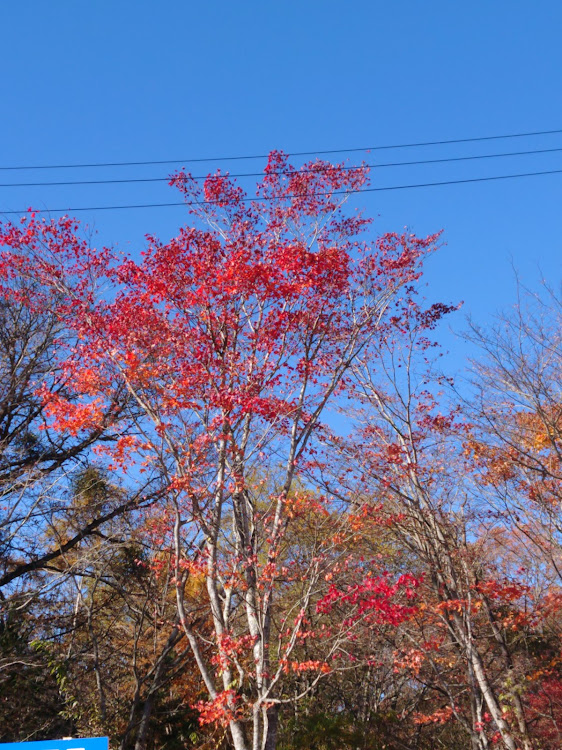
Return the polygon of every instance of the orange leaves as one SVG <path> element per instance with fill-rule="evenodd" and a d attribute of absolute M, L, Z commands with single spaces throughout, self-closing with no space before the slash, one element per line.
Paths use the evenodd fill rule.
<path fill-rule="evenodd" d="M 72 381 L 73 388 L 79 393 L 89 396 L 94 396 L 99 393 L 101 382 L 99 370 L 95 368 L 86 368 L 88 367 L 79 369 Z"/>
<path fill-rule="evenodd" d="M 113 463 L 107 468 L 113 469 L 118 467 L 124 469 L 131 463 L 131 454 L 142 445 L 138 438 L 131 435 L 123 435 L 117 439 L 114 443 L 106 445 L 96 446 L 95 452 L 99 455 L 105 454 L 111 457 Z"/>
<path fill-rule="evenodd" d="M 461 599 L 450 599 L 445 601 L 439 602 L 436 606 L 437 611 L 444 612 L 451 612 L 462 613 L 467 606 L 467 600 Z"/>
<path fill-rule="evenodd" d="M 329 674 L 333 670 L 327 662 L 318 660 L 309 660 L 300 662 L 298 661 L 290 661 L 286 659 L 282 659 L 280 662 L 283 673 L 287 674 L 291 673 L 315 672 L 323 674 Z"/>
<path fill-rule="evenodd" d="M 516 413 L 514 417 L 518 427 L 522 448 L 538 453 L 542 453 L 551 450 L 555 447 L 557 439 L 560 440 L 562 436 L 562 410 L 559 404 L 548 404 L 541 408 L 541 413 L 525 412 Z"/>
<path fill-rule="evenodd" d="M 478 440 L 473 437 L 469 437 L 464 444 L 464 454 L 467 459 L 473 466 L 482 470 L 481 479 L 483 483 L 493 485 L 511 480 L 515 477 L 517 472 L 513 460 L 514 455 L 510 451 L 495 447 L 485 442 Z"/>
<path fill-rule="evenodd" d="M 414 677 L 419 675 L 426 661 L 427 656 L 431 651 L 433 660 L 444 660 L 439 655 L 444 643 L 443 639 L 434 638 L 430 640 L 421 642 L 418 647 L 413 647 L 408 649 L 404 649 L 395 650 L 393 654 L 394 665 L 393 669 L 395 673 L 405 670 Z"/>
<path fill-rule="evenodd" d="M 425 658 L 425 653 L 420 649 L 415 649 L 414 648 L 401 652 L 394 652 L 394 671 L 398 672 L 403 669 L 407 670 L 415 676 L 419 674 Z"/>
<path fill-rule="evenodd" d="M 480 436 L 472 436 L 465 442 L 465 454 L 479 474 L 482 482 L 487 485 L 498 486 L 508 483 L 512 489 L 552 512 L 559 506 L 561 492 L 560 453 L 562 446 L 562 418 L 559 405 L 548 402 L 543 404 L 536 403 L 534 411 L 524 410 L 512 403 L 503 403 L 488 413 L 486 419 L 498 424 L 493 435 L 486 431 Z"/>
<path fill-rule="evenodd" d="M 397 517 L 387 513 L 383 514 L 383 507 L 380 503 L 364 502 L 355 509 L 349 510 L 344 517 L 338 515 L 338 519 L 341 529 L 332 536 L 332 542 L 337 545 L 342 544 L 350 545 L 361 542 L 365 538 L 377 533 L 377 527 L 386 527 L 394 525 L 397 521 Z"/>
<path fill-rule="evenodd" d="M 327 674 L 332 671 L 330 666 L 326 662 L 310 660 L 309 661 L 299 662 L 291 662 L 291 670 L 297 673 L 309 671 L 319 672 L 323 674 Z"/>
<path fill-rule="evenodd" d="M 414 716 L 414 722 L 419 725 L 442 724 L 448 723 L 454 716 L 454 709 L 450 706 L 446 706 L 435 711 L 431 714 L 427 715 L 422 713 L 416 713 Z"/>
<path fill-rule="evenodd" d="M 39 394 L 42 398 L 45 408 L 45 414 L 53 419 L 52 425 L 56 430 L 65 431 L 74 436 L 82 431 L 99 429 L 102 425 L 104 416 L 102 407 L 103 401 L 100 396 L 87 403 L 73 403 L 56 393 L 52 393 L 45 387 L 39 390 Z"/>
<path fill-rule="evenodd" d="M 299 493 L 297 492 L 287 497 L 284 502 L 285 512 L 289 519 L 295 519 L 310 515 L 317 514 L 326 517 L 330 515 L 326 507 L 326 502 L 324 498 L 316 496 L 311 493 Z"/>

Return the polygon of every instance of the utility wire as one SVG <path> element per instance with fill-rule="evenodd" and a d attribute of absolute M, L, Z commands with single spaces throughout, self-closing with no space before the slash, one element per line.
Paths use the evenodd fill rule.
<path fill-rule="evenodd" d="M 318 196 L 346 195 L 360 193 L 389 191 L 460 184 L 474 183 L 557 174 L 562 174 L 562 169 L 551 170 L 512 174 L 424 183 L 363 188 L 352 190 L 342 190 L 330 192 L 307 193 L 282 196 L 277 198 L 259 197 L 245 197 L 240 199 L 241 202 L 263 202 L 281 200 L 288 198 L 302 198 Z M 203 200 L 201 201 L 186 201 L 163 203 L 118 205 L 33 210 L 33 213 L 63 213 L 72 212 L 156 208 L 183 206 L 215 205 L 222 202 L 215 200 Z M 1 211 L 0 214 L 7 215 L 20 215 L 28 213 L 29 209 L 25 210 L 15 210 Z"/>
<path fill-rule="evenodd" d="M 293 152 L 289 155 L 294 157 L 322 155 L 341 153 L 352 153 L 381 150 L 420 147 L 486 141 L 556 134 L 562 134 L 562 129 L 485 136 L 468 138 L 397 144 L 323 150 Z M 0 166 L 0 170 L 62 169 L 109 167 L 133 166 L 167 164 L 212 162 L 263 159 L 267 159 L 270 154 L 262 154 L 258 155 L 250 155 L 159 160 L 84 163 L 76 164 L 39 165 Z"/>
<path fill-rule="evenodd" d="M 555 148 L 520 151 L 468 156 L 421 160 L 353 165 L 317 167 L 310 169 L 300 169 L 281 171 L 273 171 L 267 174 L 272 175 L 285 175 L 314 173 L 347 170 L 345 171 L 376 169 L 389 167 L 423 165 L 442 163 L 449 163 L 474 160 L 532 155 L 561 152 L 562 147 Z M 41 187 L 64 186 L 77 186 L 94 185 L 169 182 L 171 177 L 109 179 L 97 180 L 59 181 L 39 182 L 7 183 L 0 183 L 0 188 L 13 187 Z M 229 178 L 264 177 L 265 171 L 260 172 L 238 173 L 227 174 Z M 199 175 L 191 178 L 195 180 L 205 180 L 209 175 Z"/>

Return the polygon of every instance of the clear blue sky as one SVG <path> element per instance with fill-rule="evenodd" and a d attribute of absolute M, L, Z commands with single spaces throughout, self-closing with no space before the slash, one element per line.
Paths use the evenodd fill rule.
<path fill-rule="evenodd" d="M 83 162 L 189 158 L 263 153 L 273 148 L 295 151 L 379 145 L 562 128 L 562 4 L 556 0 L 478 0 L 469 3 L 452 0 L 279 0 L 275 2 L 211 0 L 204 2 L 137 0 L 22 0 L 2 3 L 0 166 Z M 465 300 L 465 311 L 483 323 L 496 310 L 514 302 L 513 266 L 533 285 L 541 272 L 556 284 L 560 277 L 561 244 L 559 218 L 562 178 L 561 174 L 520 180 L 365 194 L 353 200 L 377 218 L 378 231 L 409 229 L 421 234 L 444 228 L 445 247 L 430 263 L 428 296 L 445 301 Z M 177 193 L 161 184 L 87 187 L 0 188 L 0 210 L 174 201 Z M 392 185 L 562 168 L 561 153 L 442 165 L 381 169 L 372 177 L 375 185 Z M 148 231 L 167 239 L 187 217 L 183 208 L 78 213 L 79 217 L 98 230 L 100 241 L 138 252 Z M 562 146 L 562 134 L 506 141 L 381 152 L 368 158 L 385 162 Z M 121 169 L 0 172 L 0 182 L 88 178 L 166 176 L 166 166 Z M 459 364 L 463 345 L 452 343 Z M 256 161 L 234 165 L 255 168 Z"/>

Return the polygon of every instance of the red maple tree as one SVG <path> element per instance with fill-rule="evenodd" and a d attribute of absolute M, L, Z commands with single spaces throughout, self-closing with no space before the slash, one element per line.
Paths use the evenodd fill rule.
<path fill-rule="evenodd" d="M 225 174 L 210 175 L 202 187 L 183 171 L 170 180 L 183 194 L 194 221 L 167 243 L 149 236 L 147 249 L 137 261 L 78 241 L 73 220 L 47 221 L 30 214 L 19 225 L 5 224 L 0 231 L 3 267 L 28 276 L 64 297 L 60 312 L 75 337 L 59 354 L 71 398 L 44 386 L 39 389 L 54 428 L 75 435 L 109 425 L 116 439 L 97 448 L 99 459 L 133 483 L 148 475 L 162 488 L 162 501 L 145 514 L 145 532 L 168 546 L 174 561 L 177 610 L 206 692 L 199 705 L 202 722 L 218 721 L 228 726 L 236 750 L 274 749 L 280 707 L 307 694 L 333 671 L 348 667 L 358 629 L 382 622 L 396 624 L 411 615 L 418 580 L 407 574 L 391 581 L 380 560 L 365 559 L 355 541 L 381 521 L 374 502 L 319 491 L 315 479 L 323 472 L 322 420 L 328 405 L 349 388 L 356 359 L 392 342 L 408 329 L 407 320 L 414 308 L 412 296 L 424 257 L 436 247 L 437 234 L 420 240 L 411 234 L 387 234 L 371 242 L 360 237 L 370 221 L 344 208 L 349 197 L 367 182 L 366 170 L 316 161 L 294 170 L 282 153 L 273 152 L 252 200 Z M 189 603 L 184 593 L 190 581 L 204 582 L 200 604 Z M 284 685 L 295 674 L 307 675 L 299 695 L 289 695 Z M 120 392 L 127 395 L 126 406 L 112 415 L 111 406 Z M 428 327 L 448 308 L 434 307 L 426 314 Z M 314 643 L 314 658 L 300 658 L 305 643 Z M 210 627 L 213 657 L 207 660 Z"/>

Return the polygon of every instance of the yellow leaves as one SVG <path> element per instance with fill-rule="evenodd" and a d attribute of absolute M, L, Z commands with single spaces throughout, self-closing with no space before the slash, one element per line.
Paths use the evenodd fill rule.
<path fill-rule="evenodd" d="M 540 413 L 520 412 L 515 415 L 515 420 L 519 430 L 520 439 L 522 448 L 536 452 L 541 452 L 553 448 L 556 437 L 560 438 L 562 435 L 562 410 L 560 405 L 547 407 Z"/>
<path fill-rule="evenodd" d="M 185 597 L 191 599 L 200 601 L 202 592 L 203 594 L 206 590 L 206 578 L 204 572 L 196 572 L 190 576 L 186 584 L 184 592 Z"/>
<path fill-rule="evenodd" d="M 437 604 L 436 609 L 441 612 L 453 612 L 462 613 L 467 605 L 467 601 L 464 599 L 449 599 L 451 600 L 444 601 Z"/>
<path fill-rule="evenodd" d="M 556 476 L 560 470 L 559 450 L 562 439 L 562 411 L 559 405 L 542 405 L 534 412 L 526 411 L 506 410 L 494 416 L 502 430 L 498 441 L 491 442 L 471 436 L 464 442 L 463 451 L 465 458 L 482 472 L 481 479 L 484 483 L 491 485 L 515 480 L 519 481 L 521 488 L 525 488 L 532 500 L 543 499 L 538 482 L 529 491 L 529 483 L 533 484 L 536 473 L 529 475 L 529 468 L 541 473 L 545 471 Z"/>

